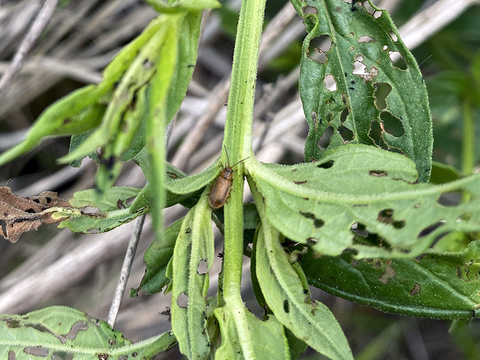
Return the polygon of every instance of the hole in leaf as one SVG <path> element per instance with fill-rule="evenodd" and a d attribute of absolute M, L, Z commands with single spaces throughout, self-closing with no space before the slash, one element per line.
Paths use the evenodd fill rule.
<path fill-rule="evenodd" d="M 388 176 L 388 172 L 383 170 L 371 170 L 370 172 L 369 170 L 369 175 L 375 177 L 386 177 Z"/>
<path fill-rule="evenodd" d="M 377 217 L 377 221 L 387 224 L 389 224 L 392 222 L 394 210 L 392 209 L 384 209 L 379 212 Z"/>
<path fill-rule="evenodd" d="M 391 30 L 389 30 L 389 34 L 391 38 L 394 42 L 397 42 L 398 40 L 398 38 L 396 34 Z"/>
<path fill-rule="evenodd" d="M 206 260 L 202 259 L 201 261 L 200 259 L 197 269 L 197 274 L 202 275 L 203 275 L 207 274 L 208 270 L 208 266 Z"/>
<path fill-rule="evenodd" d="M 384 129 L 387 133 L 391 135 L 396 137 L 400 137 L 404 135 L 405 132 L 402 124 L 401 120 L 392 114 L 388 111 L 382 111 L 380 117 L 382 121 Z"/>
<path fill-rule="evenodd" d="M 324 224 L 324 221 L 320 219 L 315 218 L 313 222 L 315 227 L 317 228 L 321 228 Z"/>
<path fill-rule="evenodd" d="M 332 126 L 328 126 L 321 137 L 318 142 L 318 145 L 321 150 L 325 150 L 328 146 L 330 142 L 331 137 L 333 134 L 334 130 Z"/>
<path fill-rule="evenodd" d="M 447 222 L 445 220 L 441 220 L 437 222 L 427 227 L 426 226 L 423 230 L 422 229 L 418 235 L 418 238 L 421 238 L 429 235 L 442 226 Z"/>
<path fill-rule="evenodd" d="M 453 191 L 447 192 L 441 194 L 437 201 L 439 205 L 447 207 L 450 207 L 457 206 L 470 200 L 470 194 L 466 191 L 462 189 L 458 189 Z"/>
<path fill-rule="evenodd" d="M 370 127 L 368 135 L 369 137 L 374 143 L 377 146 L 384 149 L 388 149 L 383 139 L 382 135 L 383 131 L 380 125 L 376 120 L 372 120 L 370 123 Z"/>
<path fill-rule="evenodd" d="M 387 104 L 386 99 L 390 92 L 391 92 L 392 88 L 390 84 L 381 82 L 378 82 L 374 84 L 374 92 L 375 104 L 378 110 L 384 110 L 387 106 Z"/>
<path fill-rule="evenodd" d="M 319 168 L 327 169 L 331 168 L 334 164 L 334 160 L 331 160 L 324 162 L 316 166 Z"/>
<path fill-rule="evenodd" d="M 383 51 L 387 51 L 388 50 L 388 46 L 387 45 L 383 45 L 382 48 Z"/>
<path fill-rule="evenodd" d="M 346 120 L 348 116 L 349 112 L 349 110 L 347 106 L 342 112 L 340 118 L 340 122 L 343 124 Z"/>
<path fill-rule="evenodd" d="M 471 218 L 471 214 L 467 213 L 465 213 L 461 215 L 456 219 L 456 222 L 468 222 Z"/>
<path fill-rule="evenodd" d="M 333 92 L 337 90 L 337 85 L 335 79 L 333 75 L 329 74 L 324 77 L 324 82 L 327 90 Z"/>
<path fill-rule="evenodd" d="M 401 229 L 405 227 L 405 221 L 401 220 L 402 221 L 394 221 L 392 224 L 395 229 Z"/>
<path fill-rule="evenodd" d="M 188 306 L 188 297 L 186 293 L 184 292 L 183 292 L 178 296 L 177 301 L 177 305 L 181 308 L 187 308 Z"/>
<path fill-rule="evenodd" d="M 16 360 L 16 355 L 14 351 L 12 350 L 11 349 L 8 353 L 8 359 L 6 360 Z"/>
<path fill-rule="evenodd" d="M 317 9 L 314 7 L 310 6 L 306 6 L 302 8 L 302 12 L 306 15 L 311 14 L 315 14 L 316 16 L 317 12 Z"/>
<path fill-rule="evenodd" d="M 364 238 L 368 237 L 369 233 L 370 232 L 366 231 L 366 227 L 364 224 L 360 223 L 354 223 L 351 227 L 351 231 L 356 235 L 361 237 Z"/>
<path fill-rule="evenodd" d="M 284 300 L 283 303 L 283 308 L 286 313 L 289 313 L 289 304 L 288 300 Z"/>
<path fill-rule="evenodd" d="M 392 65 L 397 68 L 403 70 L 407 70 L 408 67 L 406 62 L 402 55 L 397 51 L 389 51 L 389 56 L 392 62 Z"/>
<path fill-rule="evenodd" d="M 382 13 L 381 11 L 376 11 L 372 14 L 375 19 L 377 19 L 381 17 Z"/>
<path fill-rule="evenodd" d="M 306 241 L 306 245 L 309 246 L 313 246 L 317 244 L 318 243 L 318 239 L 312 238 L 307 238 Z"/>
<path fill-rule="evenodd" d="M 421 285 L 417 283 L 415 283 L 413 287 L 410 291 L 410 295 L 412 296 L 416 295 L 421 292 Z"/>
<path fill-rule="evenodd" d="M 47 357 L 49 353 L 49 350 L 40 346 L 30 346 L 23 349 L 26 354 L 43 357 Z"/>
<path fill-rule="evenodd" d="M 356 41 L 359 43 L 365 43 L 376 42 L 376 40 L 374 38 L 367 35 L 363 35 L 365 36 L 360 36 L 358 40 Z"/>
<path fill-rule="evenodd" d="M 311 59 L 321 64 L 325 64 L 328 60 L 327 52 L 329 51 L 332 45 L 332 41 L 328 35 L 322 35 L 315 38 L 310 41 L 307 56 Z"/>
<path fill-rule="evenodd" d="M 344 126 L 340 126 L 337 130 L 345 142 L 346 141 L 351 141 L 354 139 L 354 135 L 353 132 Z"/>
<path fill-rule="evenodd" d="M 77 321 L 76 323 L 72 325 L 71 329 L 67 335 L 65 336 L 67 340 L 68 339 L 75 339 L 79 331 L 84 331 L 88 330 L 88 324 L 84 321 Z"/>
<path fill-rule="evenodd" d="M 304 212 L 300 211 L 300 214 L 305 217 L 309 219 L 313 219 L 311 220 L 315 219 L 315 215 L 312 213 Z"/>
<path fill-rule="evenodd" d="M 317 122 L 317 118 L 318 120 L 317 113 L 314 111 L 312 111 L 311 116 L 312 120 L 314 124 L 314 126 L 316 129 L 318 125 Z"/>

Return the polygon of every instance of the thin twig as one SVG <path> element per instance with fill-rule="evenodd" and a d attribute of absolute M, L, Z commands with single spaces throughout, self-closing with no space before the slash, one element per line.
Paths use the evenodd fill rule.
<path fill-rule="evenodd" d="M 0 98 L 7 92 L 24 63 L 27 55 L 38 39 L 50 20 L 58 4 L 58 0 L 46 0 L 43 6 L 29 31 L 25 37 L 13 59 L 9 69 L 4 75 L 0 81 Z"/>
<path fill-rule="evenodd" d="M 134 230 L 130 239 L 128 247 L 122 267 L 120 275 L 115 291 L 111 306 L 108 314 L 107 321 L 109 325 L 113 328 L 116 320 L 121 303 L 123 297 L 133 261 L 138 244 L 141 234 L 143 225 L 145 220 L 145 214 L 136 219 Z"/>

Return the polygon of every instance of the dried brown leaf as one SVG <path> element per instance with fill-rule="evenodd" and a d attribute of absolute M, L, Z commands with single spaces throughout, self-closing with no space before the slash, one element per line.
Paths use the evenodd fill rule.
<path fill-rule="evenodd" d="M 0 235 L 9 240 L 13 243 L 17 242 L 21 234 L 28 231 L 37 229 L 40 225 L 45 224 L 56 223 L 62 220 L 52 218 L 53 213 L 52 209 L 58 207 L 62 208 L 71 207 L 69 202 L 58 197 L 57 193 L 50 191 L 46 191 L 35 197 L 22 197 L 14 194 L 9 187 L 4 186 L 0 188 Z"/>

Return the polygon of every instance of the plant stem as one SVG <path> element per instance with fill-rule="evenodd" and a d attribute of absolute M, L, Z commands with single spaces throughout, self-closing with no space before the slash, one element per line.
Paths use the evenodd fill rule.
<path fill-rule="evenodd" d="M 228 150 L 230 165 L 252 154 L 252 142 L 251 137 L 254 99 L 260 41 L 265 7 L 265 0 L 243 0 L 242 3 L 237 31 L 232 71 L 231 85 L 228 102 L 224 144 Z M 241 162 L 236 168 L 230 198 L 225 208 L 224 283 L 223 291 L 225 300 L 229 299 L 239 305 L 243 306 L 240 295 L 243 254 L 243 180 L 244 166 Z"/>
<path fill-rule="evenodd" d="M 475 160 L 475 128 L 472 107 L 469 100 L 465 99 L 463 103 L 464 117 L 463 132 L 462 155 L 462 171 L 464 175 L 469 175 L 473 173 L 474 164 Z"/>

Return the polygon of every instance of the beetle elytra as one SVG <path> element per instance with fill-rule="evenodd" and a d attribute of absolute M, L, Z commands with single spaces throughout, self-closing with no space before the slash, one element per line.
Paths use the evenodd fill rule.
<path fill-rule="evenodd" d="M 225 203 L 229 197 L 233 181 L 233 167 L 237 165 L 247 159 L 248 157 L 239 161 L 231 167 L 229 164 L 229 159 L 227 150 L 225 149 L 227 157 L 227 163 L 224 168 L 220 173 L 211 190 L 209 196 L 209 204 L 212 209 L 218 209 L 222 207 Z"/>

